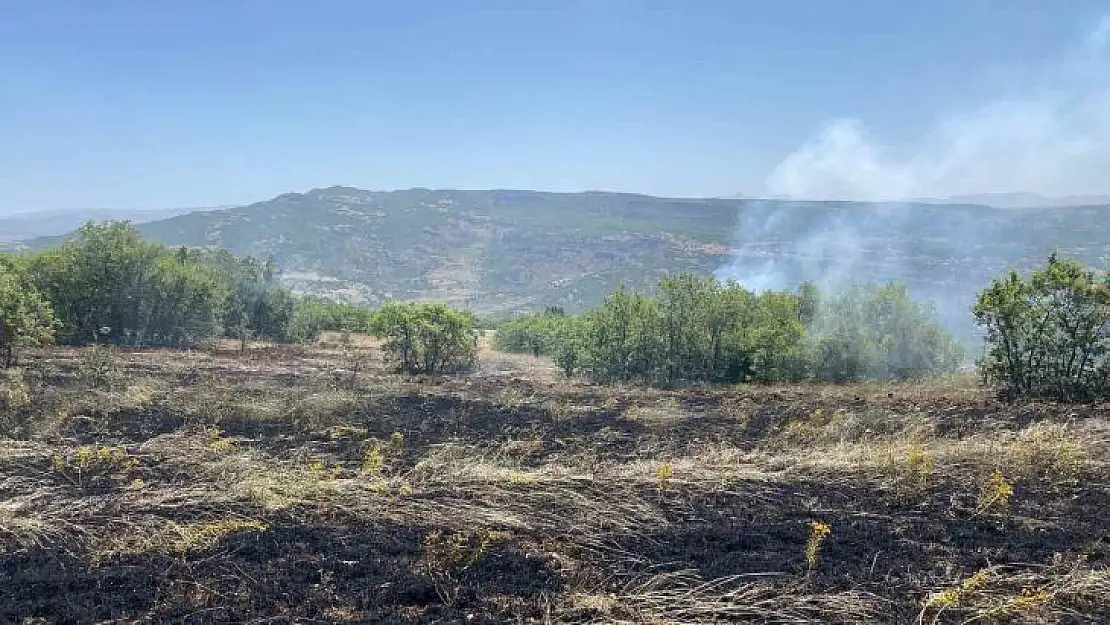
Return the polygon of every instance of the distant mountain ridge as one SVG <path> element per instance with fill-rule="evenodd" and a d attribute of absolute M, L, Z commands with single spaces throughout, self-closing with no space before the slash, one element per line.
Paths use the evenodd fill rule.
<path fill-rule="evenodd" d="M 1016 208 L 1020 209 L 1035 208 L 1051 208 L 1106 205 L 1110 205 L 1110 195 L 1080 195 L 1057 197 L 1040 195 L 1035 193 L 1012 192 L 1010 193 L 986 193 L 954 196 L 938 199 L 924 199 L 916 201 L 924 203 L 949 204 L 977 204 L 999 208 Z"/>
<path fill-rule="evenodd" d="M 647 289 L 665 274 L 687 270 L 733 277 L 754 285 L 788 289 L 804 278 L 827 282 L 841 279 L 902 280 L 917 293 L 934 300 L 953 324 L 969 332 L 969 307 L 975 293 L 1008 267 L 1027 268 L 1039 263 L 1054 250 L 1104 268 L 1110 261 L 1110 206 L 1011 211 L 972 204 L 821 202 L 716 198 L 688 199 L 605 192 L 557 193 L 520 190 L 432 190 L 367 191 L 349 186 L 283 194 L 270 200 L 230 209 L 189 213 L 138 225 L 143 234 L 168 244 L 224 247 L 238 253 L 275 257 L 288 285 L 299 291 L 376 304 L 389 299 L 435 299 L 496 316 L 555 305 L 578 311 L 594 305 L 620 284 Z M 38 247 L 56 242 L 57 238 L 34 241 Z"/>
<path fill-rule="evenodd" d="M 191 212 L 210 209 L 212 208 L 192 208 L 160 209 L 86 209 L 58 210 L 5 214 L 0 214 L 0 242 L 10 242 L 40 237 L 64 234 L 74 229 L 87 220 L 101 221 L 110 220 L 126 220 L 138 223 L 153 221 Z"/>

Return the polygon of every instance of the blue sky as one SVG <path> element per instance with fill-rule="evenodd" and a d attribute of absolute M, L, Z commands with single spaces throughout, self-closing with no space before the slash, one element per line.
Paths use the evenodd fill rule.
<path fill-rule="evenodd" d="M 374 2 L 357 0 L 297 1 L 0 0 L 0 212 L 93 207 L 147 208 L 238 204 L 334 183 L 376 189 L 431 187 L 625 190 L 665 195 L 765 194 L 874 196 L 1003 190 L 1096 192 L 1105 175 L 1076 178 L 1059 172 L 1031 181 L 1014 164 L 993 162 L 973 178 L 952 157 L 967 141 L 950 137 L 951 119 L 979 120 L 986 113 L 997 127 L 979 142 L 1010 134 L 1004 119 L 1026 126 L 1005 104 L 1051 108 L 1044 126 L 1020 148 L 1037 151 L 1059 125 L 1070 133 L 1061 153 L 1105 156 L 1104 118 L 1089 109 L 1108 85 L 1099 78 L 1082 77 L 1082 56 L 1103 52 L 1106 1 L 940 0 L 919 3 L 865 0 L 643 2 L 591 0 L 540 3 L 523 0 Z M 1072 171 L 1071 162 L 1021 163 L 1026 169 Z"/>

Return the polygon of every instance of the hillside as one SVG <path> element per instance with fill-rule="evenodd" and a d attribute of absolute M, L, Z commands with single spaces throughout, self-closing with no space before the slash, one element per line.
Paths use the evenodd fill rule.
<path fill-rule="evenodd" d="M 556 303 L 574 309 L 592 305 L 617 283 L 649 284 L 667 271 L 686 269 L 711 272 L 727 259 L 727 245 L 736 214 L 736 202 L 676 200 L 610 193 L 557 194 L 526 191 L 437 191 L 420 189 L 391 192 L 374 192 L 335 187 L 301 194 L 289 194 L 233 210 L 195 213 L 140 226 L 144 234 L 169 244 L 212 245 L 255 255 L 274 255 L 291 285 L 302 291 L 327 293 L 375 303 L 387 298 L 432 298 L 494 314 Z"/>
<path fill-rule="evenodd" d="M 222 246 L 238 253 L 274 256 L 291 287 L 304 292 L 322 293 L 374 304 L 389 298 L 422 298 L 442 300 L 490 314 L 503 314 L 555 304 L 575 311 L 592 305 L 619 283 L 647 287 L 668 271 L 694 270 L 738 279 L 754 287 L 791 288 L 802 278 L 832 283 L 846 278 L 906 280 L 917 295 L 934 299 L 946 320 L 966 337 L 971 330 L 968 309 L 975 292 L 1005 268 L 1033 266 L 1054 250 L 1101 267 L 1110 259 L 1110 206 L 1006 210 L 977 205 L 885 204 L 737 199 L 668 199 L 640 195 L 598 192 L 568 194 L 509 190 L 475 191 L 417 189 L 385 192 L 336 187 L 290 194 L 236 209 L 192 213 L 140 225 L 142 233 L 169 244 Z"/>

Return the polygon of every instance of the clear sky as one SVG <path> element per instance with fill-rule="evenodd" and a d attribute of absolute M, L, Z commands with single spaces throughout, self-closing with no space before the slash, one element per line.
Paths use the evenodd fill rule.
<path fill-rule="evenodd" d="M 527 1 L 215 0 L 0 0 L 0 212 L 94 207 L 153 208 L 247 203 L 285 192 L 339 184 L 375 189 L 430 187 L 624 190 L 666 195 L 768 194 L 874 196 L 1008 190 L 1088 193 L 1109 191 L 1110 113 L 1099 113 L 1110 83 L 1088 61 L 1106 51 L 1110 3 L 1084 0 L 935 0 L 928 2 L 790 0 L 637 2 L 616 0 Z M 1039 113 L 1037 131 L 1018 148 L 1044 152 L 1039 141 L 1059 142 L 1066 161 L 1049 163 L 1043 181 L 1005 161 L 969 178 L 964 124 L 973 123 L 980 151 Z M 1093 155 L 1099 168 L 1089 178 L 1071 178 L 1072 160 Z M 991 158 L 1014 158 L 1008 137 Z"/>

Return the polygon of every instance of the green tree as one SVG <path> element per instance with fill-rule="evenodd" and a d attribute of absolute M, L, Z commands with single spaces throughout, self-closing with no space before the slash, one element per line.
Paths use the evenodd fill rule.
<path fill-rule="evenodd" d="M 802 324 L 808 327 L 814 323 L 820 311 L 821 298 L 819 289 L 812 281 L 805 281 L 799 287 L 797 292 L 798 304 L 798 317 Z"/>
<path fill-rule="evenodd" d="M 193 249 L 188 252 L 195 262 L 214 268 L 228 288 L 227 300 L 222 313 L 222 325 L 226 335 L 240 340 L 244 347 L 248 339 L 255 338 L 283 341 L 289 340 L 289 326 L 292 321 L 295 299 L 289 291 L 279 285 L 279 273 L 272 257 L 264 261 L 248 256 L 236 256 L 225 250 L 207 250 Z"/>
<path fill-rule="evenodd" d="M 494 348 L 505 352 L 530 354 L 534 356 L 551 355 L 558 344 L 561 330 L 571 319 L 560 307 L 547 307 L 543 313 L 524 315 L 505 320 L 499 324 L 493 339 Z"/>
<path fill-rule="evenodd" d="M 526 353 L 537 357 L 548 353 L 552 342 L 552 330 L 554 326 L 542 315 L 523 315 L 502 321 L 493 337 L 493 347 L 501 351 L 516 353 Z"/>
<path fill-rule="evenodd" d="M 807 375 L 804 363 L 804 349 L 805 327 L 799 319 L 799 299 L 792 294 L 783 292 L 766 292 L 759 295 L 754 311 L 754 316 L 744 328 L 743 350 L 750 362 L 747 378 L 760 382 L 799 381 Z"/>
<path fill-rule="evenodd" d="M 29 278 L 50 301 L 60 323 L 60 339 L 71 345 L 102 341 L 134 345 L 172 345 L 192 344 L 219 334 L 221 317 L 228 289 L 213 268 L 196 262 L 186 251 L 171 252 L 163 246 L 143 240 L 136 230 L 126 222 L 90 223 L 81 227 L 74 237 L 58 248 L 30 256 L 27 261 Z"/>
<path fill-rule="evenodd" d="M 139 301 L 139 313 L 132 326 L 124 329 L 125 338 L 134 344 L 181 345 L 193 344 L 219 334 L 222 309 L 227 289 L 213 270 L 205 266 L 183 263 L 171 255 L 166 254 L 157 259 L 140 291 L 144 294 Z"/>
<path fill-rule="evenodd" d="M 503 322 L 495 338 L 495 348 L 552 356 L 568 376 L 579 371 L 601 382 L 628 381 L 662 384 L 799 381 L 814 378 L 837 382 L 867 379 L 897 379 L 953 370 L 963 357 L 958 343 L 942 330 L 931 307 L 911 301 L 904 287 L 860 285 L 830 297 L 823 297 L 812 284 L 805 284 L 796 292 L 767 292 L 756 295 L 733 282 L 723 284 L 710 277 L 687 273 L 663 278 L 652 296 L 622 287 L 608 296 L 600 306 L 577 318 L 558 314 L 527 315 Z"/>
<path fill-rule="evenodd" d="M 29 279 L 50 301 L 60 323 L 59 340 L 72 344 L 106 341 L 115 344 L 172 346 L 192 344 L 225 334 L 245 341 L 252 337 L 288 341 L 296 297 L 277 283 L 277 270 L 272 260 L 262 261 L 248 257 L 238 257 L 226 251 L 183 247 L 175 250 L 144 240 L 128 222 L 90 223 L 86 224 L 58 248 L 31 255 L 26 260 Z"/>
<path fill-rule="evenodd" d="M 552 357 L 567 378 L 572 377 L 581 366 L 583 354 L 583 326 L 581 318 L 576 316 L 565 316 L 558 323 L 552 337 L 550 350 Z"/>
<path fill-rule="evenodd" d="M 720 283 L 711 277 L 687 273 L 661 279 L 658 288 L 658 304 L 659 324 L 662 354 L 662 370 L 658 373 L 665 380 L 672 383 L 680 380 L 699 381 L 708 380 L 713 376 L 714 366 L 712 350 L 712 338 L 709 328 L 713 312 L 713 306 L 720 290 Z"/>
<path fill-rule="evenodd" d="M 56 323 L 50 305 L 27 281 L 23 273 L 12 259 L 0 254 L 0 352 L 4 368 L 14 364 L 17 349 L 40 346 L 53 340 Z"/>

